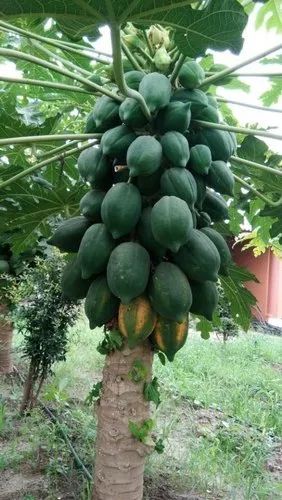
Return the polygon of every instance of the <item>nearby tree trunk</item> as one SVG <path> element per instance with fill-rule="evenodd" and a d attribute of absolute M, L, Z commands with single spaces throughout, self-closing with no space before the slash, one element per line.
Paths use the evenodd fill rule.
<path fill-rule="evenodd" d="M 30 363 L 28 374 L 24 384 L 23 395 L 20 410 L 21 415 L 23 415 L 26 411 L 32 407 L 33 397 L 34 375 L 34 371 L 32 363 Z"/>
<path fill-rule="evenodd" d="M 151 380 L 152 364 L 153 355 L 149 343 L 146 342 L 130 351 L 127 347 L 122 351 L 116 351 L 107 356 L 103 373 L 103 387 L 98 412 L 98 423 L 96 449 L 96 458 L 94 480 L 93 500 L 143 500 L 143 479 L 145 459 L 149 451 L 148 447 L 133 437 L 128 427 L 130 421 L 141 423 L 149 418 L 150 414 L 149 403 L 144 400 L 143 393 L 143 386 L 145 381 Z M 128 376 L 136 359 L 148 368 L 145 380 L 139 383 L 134 383 Z"/>
<path fill-rule="evenodd" d="M 7 304 L 0 304 L 0 373 L 4 374 L 11 373 L 13 370 L 12 360 L 11 353 L 12 348 L 13 326 L 11 321 L 9 318 L 9 308 Z"/>

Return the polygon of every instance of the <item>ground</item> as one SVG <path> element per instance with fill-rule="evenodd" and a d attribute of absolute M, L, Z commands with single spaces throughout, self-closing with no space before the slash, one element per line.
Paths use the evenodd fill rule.
<path fill-rule="evenodd" d="M 162 402 L 158 409 L 152 411 L 156 424 L 154 434 L 165 441 L 165 450 L 163 454 L 154 453 L 147 462 L 144 500 L 269 499 L 281 498 L 282 487 L 281 408 L 281 380 L 282 338 L 253 332 L 231 339 L 225 344 L 215 336 L 209 341 L 200 339 L 199 334 L 192 331 L 184 348 L 178 353 L 173 364 L 162 366 L 159 360 L 155 359 L 154 372 L 160 382 Z M 77 467 L 60 431 L 38 407 L 28 416 L 20 418 L 18 411 L 22 389 L 18 376 L 3 377 L 0 383 L 0 500 L 75 499 L 88 500 L 90 496 L 90 485 Z M 85 466 L 91 471 L 96 427 L 93 409 L 85 404 L 85 399 L 94 383 L 100 380 L 103 358 L 95 349 L 102 336 L 101 330 L 90 331 L 82 318 L 70 332 L 70 347 L 66 362 L 55 366 L 54 375 L 43 389 L 41 399 L 57 416 Z M 23 375 L 27 367 L 20 357 L 20 338 L 15 334 L 15 362 Z"/>

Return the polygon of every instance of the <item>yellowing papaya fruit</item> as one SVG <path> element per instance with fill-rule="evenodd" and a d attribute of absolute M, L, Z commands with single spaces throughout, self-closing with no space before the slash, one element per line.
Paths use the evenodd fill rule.
<path fill-rule="evenodd" d="M 146 339 L 152 332 L 156 324 L 157 316 L 153 310 L 147 297 L 143 296 L 140 296 L 131 301 L 129 304 L 120 304 L 119 308 L 118 321 L 119 330 L 123 336 L 127 339 L 128 345 L 131 349 Z"/>
<path fill-rule="evenodd" d="M 154 347 L 165 354 L 171 363 L 174 359 L 175 355 L 184 345 L 186 341 L 188 333 L 188 316 L 180 323 L 175 321 L 171 321 L 161 317 L 158 318 L 155 328 L 151 337 L 150 338 L 152 342 Z"/>

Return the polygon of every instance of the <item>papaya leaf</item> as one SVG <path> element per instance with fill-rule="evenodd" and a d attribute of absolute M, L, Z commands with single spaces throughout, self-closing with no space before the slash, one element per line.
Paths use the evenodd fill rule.
<path fill-rule="evenodd" d="M 87 396 L 85 400 L 85 404 L 89 406 L 91 406 L 95 400 L 99 399 L 101 394 L 102 388 L 102 381 L 100 381 L 93 385 L 92 389 L 90 391 Z"/>
<path fill-rule="evenodd" d="M 265 106 L 271 106 L 272 104 L 276 104 L 279 100 L 281 96 L 282 92 L 282 81 L 281 77 L 277 77 L 273 76 L 274 77 L 269 78 L 271 85 L 270 89 L 266 90 L 262 95 L 261 93 L 260 99 Z"/>
<path fill-rule="evenodd" d="M 260 7 L 256 17 L 256 29 L 257 29 L 263 26 L 268 30 L 274 30 L 278 33 L 282 33 L 282 5 L 281 0 L 268 0 L 264 5 Z"/>
<path fill-rule="evenodd" d="M 244 282 L 252 280 L 257 282 L 257 279 L 246 269 L 234 265 L 230 269 L 230 275 L 227 277 L 221 276 L 220 280 L 226 300 L 230 303 L 231 313 L 234 321 L 246 331 L 248 330 L 252 316 L 250 308 L 256 305 L 256 299 L 250 291 L 244 287 Z"/>
<path fill-rule="evenodd" d="M 144 387 L 143 391 L 144 397 L 146 401 L 151 401 L 155 403 L 156 407 L 158 407 L 161 401 L 160 397 L 159 388 L 159 384 L 157 378 L 158 377 L 154 377 L 151 382 L 147 383 L 147 382 L 144 383 Z"/>
<path fill-rule="evenodd" d="M 149 0 L 138 1 L 112 0 L 107 3 L 96 0 L 69 0 L 65 3 L 58 0 L 47 0 L 43 3 L 35 0 L 17 0 L 13 2 L 2 0 L 1 5 L 1 13 L 2 17 L 26 16 L 41 19 L 52 17 L 57 20 L 68 35 L 77 39 L 87 34 L 93 34 L 97 26 L 113 22 L 120 24 L 129 21 L 141 25 L 146 25 L 154 23 L 172 27 L 176 30 L 176 41 L 181 51 L 192 57 L 203 54 L 208 47 L 217 50 L 224 50 L 228 49 L 235 53 L 239 53 L 242 47 L 243 41 L 241 35 L 247 21 L 247 17 L 242 6 L 236 0 L 214 0 L 203 10 L 192 9 L 189 4 L 194 2 L 190 0 Z"/>

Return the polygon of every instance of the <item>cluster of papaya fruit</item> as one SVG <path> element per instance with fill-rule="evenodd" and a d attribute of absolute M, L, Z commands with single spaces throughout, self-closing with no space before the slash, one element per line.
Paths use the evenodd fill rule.
<path fill-rule="evenodd" d="M 177 82 L 177 88 L 172 88 L 170 81 L 165 75 L 155 72 L 147 74 L 136 71 L 125 72 L 126 84 L 142 95 L 151 114 L 150 120 L 144 114 L 137 100 L 128 97 L 121 103 L 105 96 L 98 99 L 87 121 L 86 132 L 103 132 L 99 146 L 90 147 L 82 152 L 78 159 L 78 167 L 81 177 L 90 184 L 91 189 L 80 201 L 81 216 L 66 220 L 57 230 L 49 242 L 65 252 L 76 253 L 66 267 L 63 279 L 63 292 L 72 299 L 85 298 L 85 310 L 92 328 L 105 325 L 117 317 L 120 332 L 125 336 L 131 348 L 149 336 L 156 348 L 166 354 L 169 360 L 173 360 L 175 354 L 183 345 L 187 337 L 189 311 L 211 320 L 218 301 L 216 282 L 219 274 L 227 275 L 231 259 L 230 251 L 223 237 L 211 225 L 228 218 L 228 206 L 222 195 L 232 196 L 234 180 L 227 162 L 236 149 L 236 140 L 233 134 L 220 130 L 200 127 L 194 120 L 220 122 L 216 99 L 198 88 L 204 79 L 204 70 L 194 61 L 188 61 L 182 67 Z"/>

